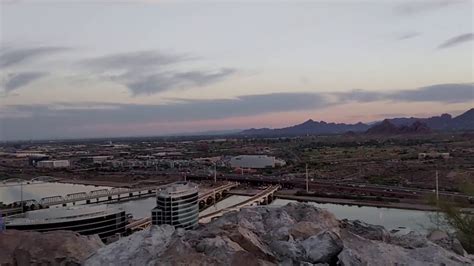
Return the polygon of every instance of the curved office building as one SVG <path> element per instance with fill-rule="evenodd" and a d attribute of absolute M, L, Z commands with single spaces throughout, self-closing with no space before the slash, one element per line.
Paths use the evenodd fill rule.
<path fill-rule="evenodd" d="M 152 211 L 152 223 L 155 225 L 161 225 L 166 224 L 174 226 L 176 228 L 192 229 L 198 225 L 199 214 L 198 193 L 198 187 L 196 184 L 189 182 L 176 182 L 156 192 L 158 197 L 156 198 L 157 206 Z"/>
<path fill-rule="evenodd" d="M 27 230 L 32 230 L 42 232 L 58 230 L 69 230 L 77 232 L 84 235 L 90 235 L 97 234 L 103 239 L 116 234 L 125 232 L 126 220 L 126 215 L 125 211 L 119 208 L 111 207 L 104 205 L 98 205 L 96 206 L 78 206 L 62 208 L 55 208 L 32 211 L 21 214 L 5 217 L 5 221 L 6 229 Z"/>

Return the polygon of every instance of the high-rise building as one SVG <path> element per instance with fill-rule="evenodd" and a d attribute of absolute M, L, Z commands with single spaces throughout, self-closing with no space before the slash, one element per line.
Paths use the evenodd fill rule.
<path fill-rule="evenodd" d="M 199 214 L 198 193 L 198 187 L 196 184 L 189 182 L 175 182 L 164 188 L 157 191 L 157 195 L 156 199 L 157 205 L 152 211 L 152 224 L 157 225 L 161 225 L 166 224 L 174 226 L 176 228 L 192 229 L 198 225 Z"/>
<path fill-rule="evenodd" d="M 39 168 L 66 168 L 70 167 L 70 161 L 68 160 L 44 160 L 36 163 L 36 166 Z"/>

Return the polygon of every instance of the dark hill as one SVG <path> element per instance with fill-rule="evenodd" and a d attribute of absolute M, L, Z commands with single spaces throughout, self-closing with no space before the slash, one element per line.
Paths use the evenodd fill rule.
<path fill-rule="evenodd" d="M 424 134 L 432 131 L 470 131 L 474 130 L 474 108 L 454 118 L 449 114 L 444 114 L 427 118 L 414 118 L 416 117 L 386 119 L 382 122 L 373 123 L 372 126 L 360 122 L 356 124 L 332 123 L 328 123 L 324 121 L 314 121 L 310 119 L 300 124 L 288 127 L 275 129 L 265 128 L 256 129 L 254 128 L 242 131 L 239 135 L 256 136 L 284 136 L 307 135 L 338 134 L 343 134 L 350 131 L 357 133 L 369 132 L 377 131 L 383 134 Z"/>
<path fill-rule="evenodd" d="M 426 124 L 419 121 L 416 121 L 412 124 L 408 126 L 404 125 L 398 126 L 393 123 L 390 120 L 386 119 L 380 123 L 375 125 L 367 130 L 365 134 L 372 135 L 392 135 L 415 134 L 426 134 L 431 132 L 431 130 Z"/>
<path fill-rule="evenodd" d="M 369 126 L 365 124 L 361 123 L 354 124 L 334 123 L 328 123 L 324 121 L 317 122 L 310 119 L 305 122 L 300 124 L 288 127 L 276 129 L 263 128 L 261 129 L 250 129 L 242 131 L 240 134 L 245 135 L 278 135 L 282 136 L 291 135 L 307 135 L 330 134 L 341 134 L 349 131 L 358 132 L 363 132 L 369 128 Z"/>
<path fill-rule="evenodd" d="M 474 130 L 474 108 L 473 108 L 458 116 L 453 118 L 450 114 L 443 114 L 440 116 L 435 116 L 428 118 L 417 118 L 413 117 L 407 118 L 399 118 L 387 119 L 392 123 L 397 126 L 405 126 L 412 125 L 414 122 L 419 121 L 425 124 L 430 128 L 437 131 L 442 131 L 465 130 Z"/>

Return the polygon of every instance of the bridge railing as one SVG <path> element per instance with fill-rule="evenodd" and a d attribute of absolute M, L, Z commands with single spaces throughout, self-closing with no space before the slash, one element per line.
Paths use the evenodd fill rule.
<path fill-rule="evenodd" d="M 88 192 L 81 192 L 68 194 L 65 196 L 54 196 L 46 197 L 42 198 L 39 202 L 32 200 L 35 205 L 37 203 L 43 206 L 49 206 L 57 204 L 61 204 L 71 202 L 91 199 L 96 198 L 105 197 L 122 194 L 128 193 L 132 193 L 140 191 L 155 191 L 162 186 L 158 187 L 153 187 L 131 188 L 123 188 L 101 189 Z M 199 197 L 201 198 L 210 195 L 214 193 L 219 193 L 225 190 L 229 189 L 238 185 L 238 183 L 229 183 L 218 188 L 213 191 L 207 192 Z M 27 200 L 23 202 L 29 202 Z"/>
<path fill-rule="evenodd" d="M 58 204 L 95 198 L 105 197 L 115 195 L 140 191 L 156 190 L 156 188 L 144 187 L 146 188 L 132 188 L 134 189 L 126 188 L 113 188 L 109 190 L 106 189 L 96 190 L 88 192 L 81 192 L 68 194 L 65 196 L 54 196 L 42 198 L 39 203 L 44 206 Z"/>
<path fill-rule="evenodd" d="M 272 186 L 244 201 L 233 205 L 228 207 L 199 217 L 200 220 L 203 219 L 211 218 L 233 210 L 242 208 L 242 207 L 250 205 L 255 202 L 262 198 L 266 197 L 281 188 L 279 185 L 272 185 Z"/>

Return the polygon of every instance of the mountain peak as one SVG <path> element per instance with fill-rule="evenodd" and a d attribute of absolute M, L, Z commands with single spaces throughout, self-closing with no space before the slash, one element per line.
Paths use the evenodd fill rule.
<path fill-rule="evenodd" d="M 450 119 L 453 117 L 451 115 L 447 113 L 443 113 L 440 117 L 444 119 Z"/>
<path fill-rule="evenodd" d="M 405 117 L 386 119 L 380 122 L 372 123 L 372 128 L 368 125 L 360 122 L 355 124 L 349 124 L 320 121 L 316 121 L 309 119 L 303 123 L 287 127 L 274 129 L 253 129 L 241 131 L 241 134 L 254 135 L 273 135 L 284 136 L 313 134 L 311 135 L 326 134 L 342 134 L 349 131 L 358 132 L 364 132 L 376 134 L 420 134 L 432 132 L 432 130 L 437 131 L 474 130 L 474 107 L 462 114 L 454 118 L 449 114 L 444 114 L 427 118 Z M 371 129 L 377 125 L 378 128 Z"/>
<path fill-rule="evenodd" d="M 387 135 L 410 134 L 421 134 L 430 133 L 431 130 L 426 124 L 419 120 L 417 120 L 410 125 L 409 126 L 405 125 L 398 126 L 392 123 L 389 119 L 385 119 L 380 123 L 375 125 L 367 130 L 365 134 L 374 135 Z"/>

